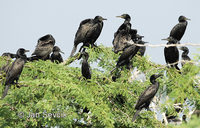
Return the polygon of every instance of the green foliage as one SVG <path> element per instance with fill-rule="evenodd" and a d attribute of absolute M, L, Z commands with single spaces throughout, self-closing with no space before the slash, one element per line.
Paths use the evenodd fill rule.
<path fill-rule="evenodd" d="M 110 72 L 116 65 L 119 54 L 113 54 L 112 49 L 101 45 L 97 48 L 90 48 L 86 50 L 90 54 L 89 60 L 90 64 L 95 63 L 97 67 L 92 67 L 92 80 L 86 80 L 82 77 L 81 72 L 79 67 L 70 67 L 69 65 L 74 59 L 70 59 L 64 65 L 60 64 L 60 65 L 47 61 L 43 61 L 27 62 L 19 79 L 19 88 L 13 85 L 4 99 L 0 101 L 0 127 L 48 127 L 52 126 L 69 127 L 109 127 L 107 128 L 118 127 L 165 127 L 165 125 L 155 118 L 155 113 L 150 111 L 143 110 L 135 122 L 131 121 L 135 112 L 134 107 L 140 94 L 150 85 L 149 77 L 155 73 L 160 73 L 165 74 L 163 78 L 159 78 L 160 88 L 157 97 L 161 97 L 164 93 L 169 96 L 169 99 L 159 104 L 158 106 L 164 113 L 166 110 L 170 113 L 176 114 L 175 109 L 170 109 L 174 103 L 185 103 L 184 98 L 188 100 L 187 104 L 184 104 L 186 109 L 191 105 L 200 106 L 200 90 L 199 77 L 200 65 L 185 65 L 181 70 L 182 74 L 177 73 L 176 69 L 170 69 L 150 61 L 147 56 L 143 57 L 137 56 L 132 61 L 134 67 L 145 74 L 146 80 L 144 81 L 131 79 L 132 73 L 124 68 L 121 72 L 121 76 L 114 83 L 112 80 L 112 74 Z M 51 118 L 46 116 L 47 113 L 61 113 L 62 117 Z M 4 87 L 5 75 L 1 75 L 1 80 L 0 93 L 2 93 Z M 38 116 L 28 118 L 29 113 L 37 113 Z M 88 113 L 83 113 L 82 111 L 86 107 L 92 112 Z M 5 64 L 5 59 L 1 57 L 0 62 L 1 65 Z M 187 115 L 188 110 L 184 109 Z M 75 57 L 78 58 L 79 54 Z"/>

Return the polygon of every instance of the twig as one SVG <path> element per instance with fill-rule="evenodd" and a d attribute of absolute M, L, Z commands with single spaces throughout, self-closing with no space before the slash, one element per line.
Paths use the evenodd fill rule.
<path fill-rule="evenodd" d="M 80 57 L 80 53 L 75 54 L 73 57 L 70 57 L 62 63 L 60 64 L 63 65 L 68 65 L 72 63 L 72 62 L 76 60 Z"/>
<path fill-rule="evenodd" d="M 136 44 L 132 41 L 129 41 L 129 43 L 134 45 L 142 47 L 142 46 L 153 47 L 165 47 L 178 46 L 200 46 L 200 44 L 191 43 L 177 44 L 169 44 L 171 45 L 163 44 L 157 44 L 159 45 L 153 44 Z"/>

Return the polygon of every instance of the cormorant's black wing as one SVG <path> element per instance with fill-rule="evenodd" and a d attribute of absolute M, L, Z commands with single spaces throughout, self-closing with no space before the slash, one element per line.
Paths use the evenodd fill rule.
<path fill-rule="evenodd" d="M 128 48 L 125 48 L 123 52 L 119 58 L 117 62 L 117 66 L 123 66 L 126 62 L 130 61 L 131 58 L 136 47 L 135 45 L 131 45 L 133 46 L 129 46 Z"/>
<path fill-rule="evenodd" d="M 158 89 L 158 88 L 155 87 L 155 85 L 152 85 L 148 87 L 140 96 L 135 107 L 136 109 L 140 109 L 144 107 L 146 104 L 146 103 L 151 101 L 151 100 L 155 95 Z"/>
<path fill-rule="evenodd" d="M 179 52 L 177 47 L 176 46 L 173 46 L 169 47 L 168 48 L 166 47 L 164 48 L 164 52 L 166 63 L 174 63 L 179 61 Z"/>
<path fill-rule="evenodd" d="M 83 20 L 80 24 L 75 36 L 75 40 L 74 43 L 78 43 L 83 42 L 86 35 L 86 34 L 91 27 L 92 25 L 92 19 L 85 19 L 87 20 Z"/>
<path fill-rule="evenodd" d="M 88 43 L 92 44 L 95 43 L 96 39 L 97 40 L 101 33 L 103 26 L 103 22 L 99 22 L 101 23 L 92 23 L 94 24 L 90 27 L 85 36 L 87 40 L 87 44 Z"/>
<path fill-rule="evenodd" d="M 131 23 L 123 23 L 118 29 L 116 33 L 115 32 L 114 37 L 121 31 L 125 31 L 129 32 L 131 29 Z"/>
<path fill-rule="evenodd" d="M 6 76 L 6 80 L 5 84 L 8 85 L 9 84 L 13 84 L 14 80 L 18 79 L 23 69 L 23 67 L 25 63 L 25 61 L 23 59 L 19 58 L 15 60 L 7 72 Z"/>
<path fill-rule="evenodd" d="M 187 22 L 183 23 L 179 23 L 173 27 L 170 33 L 170 37 L 174 37 L 173 38 L 178 40 L 179 41 L 180 41 L 185 32 L 187 24 Z"/>
<path fill-rule="evenodd" d="M 120 51 L 122 51 L 128 44 L 129 46 L 129 41 L 131 41 L 131 35 L 125 31 L 120 31 L 115 37 L 112 43 L 113 44 L 114 52 L 117 53 Z"/>

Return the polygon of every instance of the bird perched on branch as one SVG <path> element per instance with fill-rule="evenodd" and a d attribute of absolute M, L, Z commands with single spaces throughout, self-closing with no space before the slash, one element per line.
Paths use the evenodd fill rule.
<path fill-rule="evenodd" d="M 129 33 L 131 29 L 131 25 L 130 20 L 131 22 L 131 17 L 127 14 L 123 14 L 120 16 L 116 16 L 116 17 L 124 19 L 124 23 L 118 28 L 117 32 L 115 32 L 114 37 L 122 30 L 124 30 L 128 32 Z"/>
<path fill-rule="evenodd" d="M 58 46 L 54 46 L 53 49 L 53 53 L 52 53 L 50 58 L 52 62 L 54 62 L 58 64 L 58 63 L 62 63 L 63 61 L 63 59 L 60 53 L 63 53 L 64 54 L 64 52 L 62 52 Z"/>
<path fill-rule="evenodd" d="M 77 47 L 79 43 L 83 43 L 83 44 L 80 49 L 79 52 L 80 52 L 83 47 L 86 46 L 90 46 L 88 45 L 95 46 L 95 42 L 98 38 L 102 30 L 103 26 L 103 20 L 108 20 L 100 16 L 97 16 L 93 19 L 89 19 L 83 20 L 80 24 L 75 36 L 73 49 L 72 49 L 70 57 L 72 57 L 76 51 Z"/>
<path fill-rule="evenodd" d="M 131 32 L 131 22 L 130 24 L 131 17 L 127 14 L 123 14 L 120 16 L 116 16 L 123 19 L 125 19 L 124 22 L 118 29 L 114 34 L 114 38 L 112 43 L 113 45 L 113 49 L 115 53 L 119 53 L 118 52 L 123 50 L 128 44 L 129 41 L 131 40 L 132 36 L 131 34 L 136 32 L 137 34 L 137 30 L 134 31 L 133 29 Z"/>
<path fill-rule="evenodd" d="M 129 46 L 126 46 L 128 47 L 124 49 L 122 53 L 117 62 L 117 63 L 116 67 L 120 67 L 126 65 L 128 65 L 133 57 L 137 54 L 140 48 L 140 46 L 137 46 L 133 44 Z M 137 41 L 136 44 L 143 44 L 143 41 L 139 40 L 141 41 Z"/>
<path fill-rule="evenodd" d="M 18 49 L 17 53 L 17 57 L 16 59 L 9 68 L 6 74 L 5 90 L 4 91 L 2 97 L 3 99 L 7 94 L 9 87 L 10 89 L 11 84 L 15 84 L 14 83 L 15 80 L 17 84 L 18 81 L 20 76 L 23 69 L 24 65 L 26 62 L 27 58 L 25 53 L 30 51 L 28 50 L 26 50 L 22 48 L 21 48 L 19 49 Z"/>
<path fill-rule="evenodd" d="M 180 70 L 178 66 L 179 56 L 179 52 L 177 47 L 175 46 L 171 46 L 169 47 L 165 47 L 164 50 L 164 54 L 166 63 L 172 67 L 177 68 L 175 69 Z M 167 37 L 169 38 L 163 39 L 161 40 L 166 40 L 168 41 L 167 45 L 173 44 L 177 44 L 177 40 L 175 40 L 171 37 Z"/>
<path fill-rule="evenodd" d="M 184 16 L 180 16 L 178 20 L 179 22 L 179 23 L 175 25 L 172 29 L 170 33 L 170 37 L 171 37 L 176 40 L 179 41 L 180 41 L 184 34 L 188 23 L 187 20 L 191 20 L 189 19 Z"/>
<path fill-rule="evenodd" d="M 83 58 L 81 69 L 82 75 L 84 77 L 87 79 L 91 79 L 91 73 L 90 66 L 88 62 L 89 54 L 86 52 L 82 52 L 79 58 L 79 59 L 82 58 Z"/>
<path fill-rule="evenodd" d="M 139 40 L 142 40 L 143 37 L 145 37 L 138 34 L 136 29 L 131 29 L 130 32 L 131 38 L 133 42 L 135 42 Z"/>
<path fill-rule="evenodd" d="M 191 61 L 190 57 L 188 56 L 189 52 L 189 49 L 186 47 L 184 46 L 179 49 L 183 51 L 182 56 L 182 58 L 183 62 L 181 62 L 182 66 L 187 62 L 185 61 Z"/>
<path fill-rule="evenodd" d="M 131 61 L 133 57 L 137 54 L 141 47 L 139 46 L 137 46 L 133 44 L 128 44 L 123 50 L 123 51 L 117 61 L 116 67 L 113 69 L 112 69 L 110 73 L 114 73 L 112 72 L 114 71 L 120 67 L 124 66 L 125 64 L 126 66 L 126 68 L 130 70 L 132 68 L 132 64 Z M 112 80 L 115 81 L 116 81 L 116 79 L 120 77 L 120 73 L 118 72 L 117 71 L 113 77 L 112 75 Z M 136 44 L 143 44 L 143 42 L 144 41 L 140 40 L 135 43 Z"/>
<path fill-rule="evenodd" d="M 156 81 L 157 78 L 163 75 L 158 74 L 160 75 L 155 75 L 155 74 L 150 77 L 150 82 L 152 83 L 140 96 L 137 102 L 135 107 L 136 111 L 135 115 L 134 115 L 132 120 L 133 122 L 137 119 L 136 118 L 141 110 L 144 108 L 147 108 L 145 109 L 149 110 L 149 106 L 152 100 L 156 94 L 159 88 L 159 82 Z"/>
<path fill-rule="evenodd" d="M 46 60 L 50 58 L 50 54 L 52 51 L 55 44 L 55 40 L 53 36 L 50 34 L 48 34 L 38 39 L 38 42 L 34 52 L 33 51 L 32 55 L 36 55 L 29 59 L 32 60 L 30 61 L 40 59 L 42 60 Z"/>

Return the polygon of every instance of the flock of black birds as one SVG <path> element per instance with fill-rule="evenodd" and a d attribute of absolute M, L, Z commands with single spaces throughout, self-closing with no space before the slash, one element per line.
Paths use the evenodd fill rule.
<path fill-rule="evenodd" d="M 34 52 L 33 52 L 31 57 L 27 57 L 25 53 L 29 51 L 22 48 L 18 49 L 16 54 L 9 53 L 5 53 L 1 56 L 6 56 L 9 58 L 16 58 L 14 62 L 10 65 L 10 61 L 8 58 L 7 64 L 0 69 L 6 73 L 5 89 L 2 96 L 3 99 L 7 94 L 8 90 L 11 85 L 17 83 L 24 66 L 27 61 L 35 61 L 40 59 L 43 60 L 49 60 L 49 59 L 53 62 L 58 63 L 62 63 L 63 59 L 60 53 L 63 53 L 58 46 L 55 46 L 55 40 L 52 35 L 48 34 L 38 39 L 38 43 L 37 44 Z M 131 61 L 133 57 L 137 54 L 143 56 L 146 49 L 145 42 L 141 39 L 145 36 L 138 35 L 137 29 L 132 29 L 131 22 L 130 24 L 131 18 L 128 14 L 124 14 L 116 17 L 124 18 L 124 22 L 118 29 L 114 34 L 114 38 L 112 43 L 113 45 L 113 52 L 118 54 L 121 50 L 121 54 L 117 61 L 116 67 L 111 72 L 111 74 L 114 70 L 126 65 L 126 69 L 131 69 L 132 64 Z M 78 44 L 83 43 L 79 50 L 80 54 L 79 59 L 83 58 L 81 69 L 82 75 L 84 77 L 87 79 L 91 79 L 91 75 L 92 77 L 90 66 L 88 62 L 89 54 L 85 51 L 87 47 L 91 46 L 92 47 L 98 47 L 95 43 L 101 33 L 103 26 L 103 21 L 107 19 L 97 15 L 94 19 L 87 19 L 82 21 L 75 35 L 74 44 L 70 57 L 73 57 L 77 49 Z M 132 121 L 134 121 L 139 113 L 143 108 L 149 109 L 149 106 L 153 98 L 157 92 L 159 88 L 159 82 L 155 81 L 159 77 L 163 75 L 159 74 L 153 74 L 150 78 L 151 85 L 141 94 L 136 104 L 135 109 L 137 110 L 134 116 Z M 179 16 L 179 23 L 173 27 L 168 38 L 164 39 L 168 41 L 166 45 L 175 44 L 179 44 L 181 39 L 185 32 L 187 25 L 187 20 L 190 20 L 184 16 Z M 166 62 L 169 66 L 169 67 L 173 67 L 180 70 L 178 66 L 179 56 L 179 52 L 177 46 L 164 47 L 164 54 Z M 188 61 L 191 59 L 188 57 L 189 49 L 186 47 L 182 47 L 179 49 L 183 51 L 182 59 Z M 134 45 L 136 44 L 140 44 L 144 46 Z M 113 77 L 113 81 L 117 80 Z M 184 65 L 184 63 L 181 64 Z"/>

